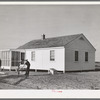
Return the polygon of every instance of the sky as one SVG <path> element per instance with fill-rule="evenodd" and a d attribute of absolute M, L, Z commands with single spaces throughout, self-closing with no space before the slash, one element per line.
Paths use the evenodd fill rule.
<path fill-rule="evenodd" d="M 96 61 L 100 61 L 100 5 L 0 5 L 0 49 L 11 49 L 16 48 L 32 40 L 41 38 L 41 34 L 45 34 L 47 38 L 52 37 L 77 34 L 83 33 L 91 43 L 96 49 Z"/>

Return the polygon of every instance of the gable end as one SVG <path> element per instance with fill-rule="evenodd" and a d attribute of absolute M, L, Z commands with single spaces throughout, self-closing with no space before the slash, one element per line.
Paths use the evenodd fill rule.
<path fill-rule="evenodd" d="M 95 52 L 96 50 L 94 47 L 89 41 L 83 34 L 79 34 L 81 35 L 77 37 L 67 44 L 64 46 L 68 47 L 72 44 L 77 40 L 79 39 L 81 41 L 86 41 L 88 45 L 90 45 L 94 50 Z"/>

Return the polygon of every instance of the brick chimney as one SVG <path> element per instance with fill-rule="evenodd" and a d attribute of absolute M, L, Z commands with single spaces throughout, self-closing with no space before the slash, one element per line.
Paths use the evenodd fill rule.
<path fill-rule="evenodd" d="M 41 37 L 43 41 L 45 38 L 45 34 L 42 34 Z"/>

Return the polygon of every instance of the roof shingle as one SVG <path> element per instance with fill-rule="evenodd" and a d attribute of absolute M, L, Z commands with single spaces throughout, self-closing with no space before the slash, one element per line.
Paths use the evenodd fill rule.
<path fill-rule="evenodd" d="M 69 43 L 75 39 L 82 34 L 78 34 L 74 35 L 62 36 L 59 37 L 47 38 L 43 40 L 41 39 L 33 40 L 17 48 L 20 49 L 27 49 L 40 48 L 54 47 L 58 47 L 63 46 Z"/>

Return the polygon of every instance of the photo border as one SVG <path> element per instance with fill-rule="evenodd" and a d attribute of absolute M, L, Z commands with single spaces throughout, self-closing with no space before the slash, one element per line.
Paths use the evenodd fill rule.
<path fill-rule="evenodd" d="M 100 96 L 100 90 L 60 90 L 59 91 L 63 91 L 60 93 L 58 91 L 58 90 L 53 91 L 54 90 L 44 90 L 44 96 L 42 97 L 43 94 L 41 94 L 41 91 L 43 92 L 43 90 L 4 90 L 0 90 L 0 99 L 7 100 L 15 99 L 18 100 L 31 100 L 35 99 L 42 100 L 46 99 L 44 100 L 49 100 L 53 99 L 55 100 L 58 99 L 63 100 L 67 99 L 65 100 L 78 100 L 76 99 L 83 100 L 99 100 Z M 38 3 L 40 3 L 36 1 L 43 1 L 41 3 L 43 4 L 41 5 L 46 5 L 42 3 L 45 3 L 44 1 L 48 1 L 47 3 L 50 3 L 48 2 L 51 1 L 50 2 L 53 1 L 53 5 L 55 5 L 56 4 L 59 5 L 66 5 L 66 3 L 68 3 L 71 1 L 77 1 L 76 0 L 62 0 L 67 2 L 65 2 L 65 3 L 60 0 L 55 0 L 55 1 L 61 1 L 58 4 L 56 3 L 58 2 L 55 2 L 55 4 L 54 3 L 54 0 L 34 0 L 30 0 L 26 3 L 24 2 L 25 4 L 26 6 L 29 2 L 29 5 L 32 5 L 32 3 L 30 2 L 29 1 L 35 1 L 36 2 L 33 2 L 33 4 L 37 2 Z M 1 5 L 22 5 L 23 1 L 28 1 L 27 0 L 12 0 L 8 1 L 10 0 L 0 0 L 0 5 L 3 4 Z M 76 2 L 75 5 L 80 5 L 80 4 L 81 3 L 82 6 L 84 4 L 89 5 L 91 3 L 92 5 L 97 4 L 95 5 L 100 5 L 100 2 L 95 2 L 91 0 L 90 0 L 87 1 L 89 1 L 92 1 L 87 4 L 87 2 L 85 2 L 82 3 L 82 1 L 84 1 L 84 0 L 82 0 L 81 1 L 80 3 L 79 2 Z M 15 2 L 11 3 L 11 1 L 16 1 L 20 1 L 19 4 L 17 3 L 19 2 Z M 7 2 L 1 2 L 2 1 L 7 1 L 8 3 L 9 4 L 4 4 Z M 49 92 L 48 94 L 48 98 L 46 95 L 47 92 Z M 40 96 L 37 95 L 36 97 L 36 94 L 40 93 Z M 27 95 L 29 91 L 31 92 L 29 93 L 31 94 Z M 96 1 L 100 1 L 100 0 L 96 0 Z M 71 6 L 73 4 L 72 2 Z M 80 1 L 80 0 L 77 0 L 78 1 Z M 32 95 L 34 94 L 35 96 Z M 66 1 L 70 1 L 68 2 Z M 51 4 L 47 4 L 49 5 Z M 65 92 L 67 91 L 67 93 Z M 64 99 L 62 98 L 66 98 Z M 22 93 L 24 94 L 21 94 Z M 57 98 L 55 99 L 54 98 L 55 98 Z"/>

